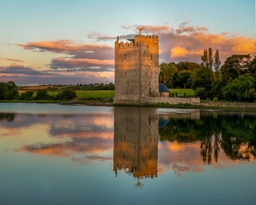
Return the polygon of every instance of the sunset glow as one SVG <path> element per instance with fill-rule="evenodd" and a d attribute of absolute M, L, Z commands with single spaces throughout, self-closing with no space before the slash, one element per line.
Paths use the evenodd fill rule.
<path fill-rule="evenodd" d="M 54 1 L 49 4 L 45 2 L 26 2 L 14 0 L 2 2 L 0 6 L 0 22 L 1 28 L 0 45 L 0 81 L 13 81 L 19 85 L 40 84 L 81 84 L 114 82 L 114 43 L 116 36 L 120 36 L 120 40 L 125 41 L 134 37 L 139 31 L 135 28 L 139 25 L 144 25 L 143 35 L 158 35 L 160 43 L 160 63 L 185 61 L 200 62 L 203 50 L 210 47 L 214 50 L 219 50 L 221 62 L 233 54 L 247 54 L 256 55 L 255 21 L 255 1 L 249 0 L 245 3 L 240 0 L 215 1 L 214 3 L 198 1 L 193 2 L 184 0 L 180 2 L 174 1 L 152 1 L 147 3 L 147 10 L 144 4 L 130 1 L 130 5 L 137 5 L 128 9 L 126 2 L 109 1 L 106 5 L 105 3 L 81 1 L 69 2 Z M 209 14 L 209 7 L 214 14 Z"/>

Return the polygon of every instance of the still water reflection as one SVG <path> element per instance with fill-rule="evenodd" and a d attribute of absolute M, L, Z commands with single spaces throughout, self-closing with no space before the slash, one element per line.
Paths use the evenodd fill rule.
<path fill-rule="evenodd" d="M 171 204 L 254 204 L 254 191 L 256 187 L 255 168 L 256 146 L 256 112 L 223 110 L 204 110 L 104 107 L 72 106 L 63 106 L 54 104 L 10 104 L 0 103 L 0 160 L 1 164 L 0 177 L 0 204 L 120 204 Z"/>

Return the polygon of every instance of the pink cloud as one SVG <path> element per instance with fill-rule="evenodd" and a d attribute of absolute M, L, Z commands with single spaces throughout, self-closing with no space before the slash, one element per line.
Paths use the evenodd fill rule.
<path fill-rule="evenodd" d="M 90 59 L 86 58 L 84 59 L 78 58 L 80 59 L 74 59 L 56 58 L 58 59 L 53 59 L 51 63 L 51 68 L 55 69 L 60 68 L 85 68 L 82 70 L 87 71 L 96 71 L 94 72 L 103 71 L 101 72 L 108 71 L 113 71 L 114 64 L 114 60 L 108 60 Z"/>
<path fill-rule="evenodd" d="M 209 28 L 202 26 L 194 26 L 190 25 L 191 21 L 185 21 L 180 24 L 178 28 L 172 28 L 167 25 L 160 25 L 156 26 L 152 25 L 145 25 L 145 29 L 141 33 L 148 34 L 153 33 L 159 35 L 160 43 L 160 62 L 168 62 L 172 61 L 176 62 L 181 61 L 187 61 L 200 62 L 201 60 L 202 51 L 211 47 L 215 53 L 216 48 L 219 50 L 221 61 L 224 62 L 226 58 L 234 54 L 247 54 L 256 55 L 256 38 L 249 38 L 245 36 L 230 35 L 228 31 L 223 32 L 219 34 L 209 33 Z M 127 30 L 128 29 L 138 32 L 136 29 L 136 25 L 123 26 L 123 28 Z"/>
<path fill-rule="evenodd" d="M 107 67 L 100 67 L 98 61 L 97 68 L 91 67 L 71 67 L 72 63 L 67 62 L 67 64 L 70 64 L 70 68 L 57 69 L 53 70 L 37 70 L 33 68 L 15 64 L 15 63 L 9 66 L 0 67 L 0 77 L 2 82 L 14 81 L 18 85 L 36 84 L 34 85 L 42 84 L 66 84 L 89 83 L 93 83 L 97 82 L 99 83 L 108 81 L 109 82 L 113 82 L 114 77 L 113 66 Z M 89 60 L 88 63 L 93 63 L 95 60 Z M 106 65 L 111 64 L 111 62 L 105 61 Z"/>
<path fill-rule="evenodd" d="M 15 44 L 22 47 L 26 50 L 35 50 L 48 51 L 56 53 L 63 53 L 73 55 L 77 53 L 84 53 L 88 52 L 105 51 L 103 50 L 111 51 L 112 49 L 113 48 L 107 45 L 99 44 L 85 44 L 75 43 L 74 41 L 68 40 L 58 40 L 56 41 L 44 41 L 34 42 L 30 42 L 26 44 Z"/>

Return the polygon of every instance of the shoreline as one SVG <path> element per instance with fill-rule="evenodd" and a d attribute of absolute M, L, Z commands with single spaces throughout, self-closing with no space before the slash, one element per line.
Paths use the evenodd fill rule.
<path fill-rule="evenodd" d="M 197 105 L 187 104 L 170 104 L 166 103 L 150 104 L 115 104 L 112 102 L 107 102 L 96 100 L 95 101 L 91 100 L 76 100 L 64 102 L 62 101 L 53 101 L 45 100 L 47 101 L 42 100 L 26 101 L 16 100 L 18 101 L 9 100 L 11 101 L 5 100 L 1 100 L 0 103 L 49 103 L 53 103 L 63 105 L 77 105 L 98 106 L 103 106 L 124 107 L 144 107 L 165 108 L 193 108 L 197 109 L 208 108 L 237 109 L 256 110 L 256 103 L 251 103 L 243 102 L 245 103 L 233 102 L 201 102 L 201 103 Z"/>

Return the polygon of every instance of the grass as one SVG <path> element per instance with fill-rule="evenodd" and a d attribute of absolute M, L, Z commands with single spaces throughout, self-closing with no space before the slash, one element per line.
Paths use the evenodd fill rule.
<path fill-rule="evenodd" d="M 114 95 L 115 91 L 113 90 L 90 90 L 88 91 L 76 91 L 77 97 L 80 99 L 97 98 L 114 98 Z M 194 90 L 190 89 L 170 89 L 171 93 L 174 93 L 174 97 L 176 92 L 177 92 L 178 96 L 182 97 L 182 95 L 183 97 L 185 92 L 186 94 L 186 96 L 193 96 L 194 94 Z M 57 95 L 57 94 L 62 91 L 48 91 L 48 94 L 51 96 Z M 36 95 L 36 92 L 35 91 L 33 97 L 37 96 Z M 25 91 L 21 91 L 20 93 L 24 92 Z"/>
<path fill-rule="evenodd" d="M 77 97 L 80 99 L 97 98 L 113 98 L 114 96 L 114 90 L 93 90 L 89 91 L 76 91 Z M 48 94 L 51 96 L 57 95 L 60 92 L 56 91 L 48 91 Z"/>
<path fill-rule="evenodd" d="M 194 94 L 194 90 L 190 89 L 170 89 L 170 93 L 171 91 L 170 96 L 172 92 L 173 94 L 174 92 L 174 96 L 175 96 L 176 91 L 179 97 L 185 96 L 184 95 L 185 92 L 186 94 L 186 96 L 193 96 Z"/>

